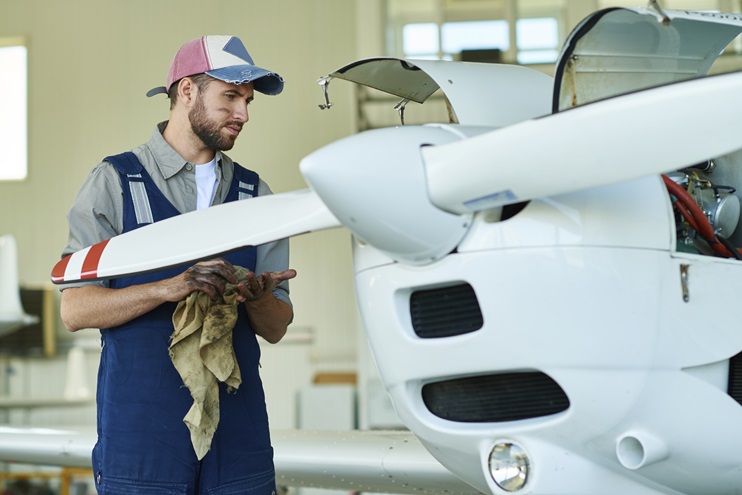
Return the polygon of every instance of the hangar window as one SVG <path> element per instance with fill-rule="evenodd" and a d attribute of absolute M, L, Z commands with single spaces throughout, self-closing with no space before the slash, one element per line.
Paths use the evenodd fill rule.
<path fill-rule="evenodd" d="M 508 25 L 506 21 L 498 20 L 484 21 L 447 22 L 439 26 L 435 23 L 411 23 L 403 26 L 402 40 L 404 55 L 408 57 L 452 60 L 473 50 L 487 49 L 501 51 L 506 51 L 509 45 Z"/>
<path fill-rule="evenodd" d="M 0 134 L 3 144 L 3 159 L 0 165 L 0 180 L 21 180 L 26 178 L 27 174 L 27 49 L 22 40 L 0 38 L 0 104 Z"/>
<path fill-rule="evenodd" d="M 564 7 L 561 0 L 545 3 L 540 1 L 535 8 L 533 2 L 493 0 L 422 0 L 411 1 L 399 0 L 387 0 L 387 40 L 389 53 L 400 57 L 493 62 L 514 62 L 522 64 L 548 64 L 556 61 L 561 40 L 560 33 L 560 20 L 563 16 Z"/>
<path fill-rule="evenodd" d="M 412 23 L 404 25 L 402 29 L 402 49 L 404 57 L 455 60 L 487 61 L 498 62 L 502 61 L 502 54 L 508 51 L 510 46 L 509 27 L 507 21 L 501 20 L 448 22 L 440 26 L 434 23 Z M 531 64 L 552 63 L 556 61 L 558 54 L 559 37 L 557 20 L 552 18 L 519 19 L 516 23 L 517 62 L 521 64 Z"/>
<path fill-rule="evenodd" d="M 536 64 L 553 63 L 558 59 L 560 41 L 557 18 L 528 18 L 526 19 L 519 19 L 516 24 L 517 29 L 516 33 L 517 45 L 518 49 L 517 56 L 518 63 L 523 64 Z"/>

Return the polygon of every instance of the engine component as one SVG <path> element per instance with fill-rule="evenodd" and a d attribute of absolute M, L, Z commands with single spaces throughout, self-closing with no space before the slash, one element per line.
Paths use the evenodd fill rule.
<path fill-rule="evenodd" d="M 712 229 L 714 235 L 727 239 L 734 233 L 739 222 L 740 214 L 740 199 L 736 196 L 734 187 L 713 184 L 710 180 L 701 177 L 697 169 L 691 169 L 673 173 L 667 175 L 674 182 L 686 190 L 700 208 Z M 694 242 L 699 236 L 698 229 L 684 216 L 678 216 L 677 223 L 679 244 L 695 244 Z"/>

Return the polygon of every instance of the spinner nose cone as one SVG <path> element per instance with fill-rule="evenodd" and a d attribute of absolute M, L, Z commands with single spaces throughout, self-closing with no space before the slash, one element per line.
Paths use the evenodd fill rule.
<path fill-rule="evenodd" d="M 299 166 L 306 180 L 336 217 L 357 236 L 396 260 L 412 264 L 425 264 L 443 257 L 456 247 L 465 234 L 470 224 L 470 216 L 451 214 L 436 207 L 429 200 L 421 151 L 422 146 L 442 144 L 460 139 L 460 137 L 439 127 L 414 126 L 372 130 L 333 143 L 307 156 Z"/>

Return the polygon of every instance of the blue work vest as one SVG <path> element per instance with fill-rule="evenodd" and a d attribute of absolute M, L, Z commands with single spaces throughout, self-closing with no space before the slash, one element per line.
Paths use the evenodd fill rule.
<path fill-rule="evenodd" d="M 273 463 L 264 394 L 258 371 L 260 350 L 243 304 L 238 305 L 238 320 L 233 333 L 233 344 L 242 375 L 242 383 L 236 393 L 227 393 L 224 385 L 220 383 L 220 421 L 210 450 L 202 461 L 198 461 L 193 450 L 188 429 L 183 420 L 193 401 L 171 361 L 168 349 L 173 328 L 172 317 L 177 303 L 164 303 L 152 311 L 116 328 L 101 329 L 102 351 L 97 388 L 98 440 L 93 452 L 93 468 L 100 493 L 161 493 L 197 493 L 200 484 L 202 490 L 228 485 L 232 491 L 240 482 L 262 475 L 262 486 L 224 493 L 271 493 L 274 489 Z M 123 190 L 123 232 L 129 232 L 146 224 L 172 217 L 180 213 L 162 193 L 132 152 L 105 158 L 119 172 Z M 225 201 L 235 201 L 248 192 L 257 193 L 259 175 L 235 164 L 235 174 Z M 111 280 L 112 289 L 167 279 L 181 273 L 192 264 L 188 264 Z M 256 249 L 251 246 L 222 255 L 232 264 L 255 270 Z M 244 228 L 246 219 L 235 219 L 234 225 Z M 147 257 L 147 245 L 142 245 L 140 254 Z"/>

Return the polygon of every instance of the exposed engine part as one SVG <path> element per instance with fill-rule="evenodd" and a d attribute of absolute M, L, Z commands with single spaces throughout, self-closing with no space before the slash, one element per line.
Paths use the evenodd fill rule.
<path fill-rule="evenodd" d="M 734 195 L 735 189 L 729 186 L 721 186 L 713 184 L 710 180 L 704 179 L 694 170 L 689 170 L 667 174 L 671 179 L 688 191 L 701 209 L 716 233 L 728 238 L 734 233 L 739 222 L 740 210 L 739 198 Z"/>
<path fill-rule="evenodd" d="M 697 169 L 708 174 L 712 174 L 716 167 L 716 162 L 713 160 L 709 160 L 696 164 L 688 168 Z"/>
<path fill-rule="evenodd" d="M 676 214 L 677 235 L 679 248 L 686 248 L 706 254 L 738 257 L 738 250 L 729 244 L 727 240 L 736 230 L 740 215 L 740 202 L 733 187 L 716 185 L 707 178 L 701 176 L 703 169 L 710 174 L 714 167 L 713 161 L 709 161 L 704 167 L 699 166 L 667 174 L 667 177 L 680 188 L 668 187 L 671 194 L 677 197 L 678 201 L 674 203 Z M 696 204 L 700 209 L 696 215 L 692 213 Z M 693 201 L 695 205 L 691 205 L 688 201 Z"/>

